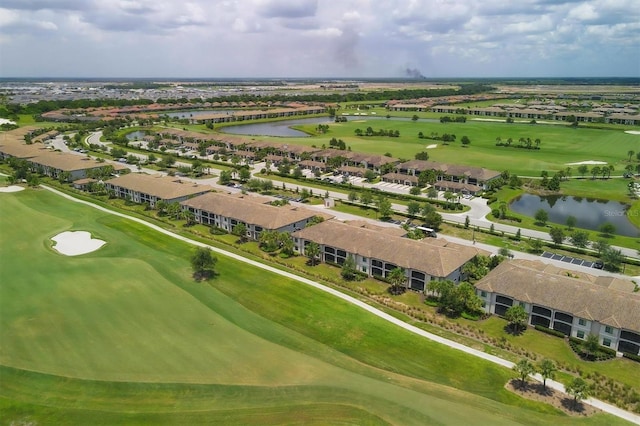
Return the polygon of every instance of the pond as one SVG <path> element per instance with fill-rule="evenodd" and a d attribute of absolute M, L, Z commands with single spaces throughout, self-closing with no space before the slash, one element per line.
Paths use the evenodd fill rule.
<path fill-rule="evenodd" d="M 629 206 L 615 201 L 599 200 L 589 198 L 562 196 L 540 196 L 529 194 L 524 194 L 511 202 L 510 209 L 515 212 L 532 217 L 541 208 L 549 214 L 549 221 L 558 224 L 564 225 L 569 216 L 574 216 L 577 220 L 577 227 L 592 230 L 598 230 L 603 223 L 609 222 L 615 226 L 615 234 L 632 237 L 640 237 L 640 230 L 629 221 L 627 216 L 631 214 L 640 214 L 640 212 L 629 210 Z"/>
<path fill-rule="evenodd" d="M 327 117 L 316 117 L 314 118 L 294 119 L 282 121 L 251 124 L 235 125 L 222 128 L 221 131 L 234 134 L 260 136 L 300 137 L 306 137 L 311 136 L 305 133 L 291 128 L 293 126 L 305 124 L 333 124 L 335 120 Z M 349 121 L 387 120 L 392 121 L 411 121 L 411 118 L 405 117 L 396 117 L 388 119 L 381 116 L 353 116 L 343 116 Z M 438 120 L 432 119 L 420 119 L 419 122 L 438 122 Z"/>
<path fill-rule="evenodd" d="M 243 135 L 270 136 L 291 137 L 307 137 L 310 135 L 298 130 L 292 129 L 291 126 L 306 124 L 330 124 L 334 121 L 328 117 L 317 117 L 313 118 L 296 119 L 272 122 L 238 125 L 230 126 L 222 128 L 221 131 L 228 133 Z"/>
<path fill-rule="evenodd" d="M 142 140 L 141 139 L 147 134 L 143 131 L 136 131 L 126 134 L 126 138 L 130 141 Z"/>

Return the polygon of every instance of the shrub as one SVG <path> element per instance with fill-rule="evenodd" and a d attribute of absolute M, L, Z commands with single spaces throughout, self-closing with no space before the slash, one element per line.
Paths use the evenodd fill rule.
<path fill-rule="evenodd" d="M 625 352 L 623 352 L 623 357 L 630 359 L 637 362 L 640 362 L 640 356 L 638 355 L 633 354 Z"/>
<path fill-rule="evenodd" d="M 559 331 L 552 329 L 539 325 L 535 325 L 535 329 L 544 333 L 558 337 L 563 338 L 565 337 L 565 334 Z"/>

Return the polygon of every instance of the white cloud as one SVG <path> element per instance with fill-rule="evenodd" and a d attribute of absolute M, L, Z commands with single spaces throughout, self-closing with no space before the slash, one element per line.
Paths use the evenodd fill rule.
<path fill-rule="evenodd" d="M 4 0 L 0 12 L 0 38 L 3 42 L 3 62 L 0 75 L 46 75 L 54 72 L 69 75 L 78 75 L 79 66 L 85 75 L 121 75 L 248 76 L 403 76 L 406 69 L 416 70 L 428 77 L 461 76 L 552 75 L 560 70 L 571 75 L 640 75 L 637 58 L 640 35 L 640 10 L 636 0 L 524 0 L 506 3 L 500 0 L 247 0 Z M 34 52 L 25 58 L 24 51 Z"/>

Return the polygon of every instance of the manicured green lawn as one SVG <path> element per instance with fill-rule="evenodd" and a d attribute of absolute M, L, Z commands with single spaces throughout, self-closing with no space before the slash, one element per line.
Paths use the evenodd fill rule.
<path fill-rule="evenodd" d="M 436 148 L 428 150 L 431 159 L 435 161 L 479 166 L 500 171 L 507 169 L 520 176 L 539 176 L 541 171 L 546 170 L 552 173 L 566 168 L 568 163 L 590 160 L 604 161 L 615 166 L 614 175 L 620 175 L 626 165 L 628 150 L 636 150 L 640 141 L 640 136 L 624 133 L 624 128 L 609 130 L 539 124 L 535 125 L 519 123 L 514 124 L 474 121 L 470 120 L 465 123 L 443 123 L 403 121 L 351 117 L 352 122 L 331 124 L 328 133 L 310 138 L 287 138 L 296 143 L 320 146 L 333 137 L 343 139 L 352 150 L 382 154 L 389 152 L 395 157 L 410 159 L 418 152 L 433 144 L 438 144 Z M 495 145 L 497 136 L 506 141 L 509 137 L 514 140 L 512 145 L 516 146 L 521 137 L 541 140 L 540 150 L 529 150 L 512 147 L 500 147 Z M 359 128 L 364 131 L 370 126 L 375 130 L 384 129 L 397 130 L 401 133 L 399 138 L 381 137 L 356 137 L 354 131 Z M 457 140 L 446 146 L 436 140 L 418 138 L 419 131 L 429 137 L 433 131 L 440 134 L 456 134 Z M 460 139 L 466 135 L 472 142 L 468 147 L 461 146 Z M 313 130 L 315 126 L 300 126 L 309 131 Z M 577 174 L 577 166 L 572 166 L 574 174 Z"/>
<path fill-rule="evenodd" d="M 43 190 L 28 190 L 0 196 L 0 271 L 0 417 L 7 423 L 33 420 L 45 424 L 181 423 L 248 424 L 426 424 L 578 424 L 622 424 L 613 417 L 602 415 L 583 420 L 562 415 L 546 405 L 525 401 L 502 388 L 512 372 L 415 336 L 335 298 L 303 285 L 221 257 L 216 268 L 220 274 L 208 283 L 192 282 L 188 260 L 190 247 L 134 223 L 70 202 Z M 71 258 L 52 250 L 50 238 L 64 230 L 85 230 L 108 243 L 96 252 Z"/>

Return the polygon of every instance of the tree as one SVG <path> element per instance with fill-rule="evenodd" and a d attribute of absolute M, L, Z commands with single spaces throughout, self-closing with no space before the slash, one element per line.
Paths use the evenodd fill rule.
<path fill-rule="evenodd" d="M 468 136 L 463 136 L 462 135 L 461 142 L 464 146 L 468 146 L 471 142 Z"/>
<path fill-rule="evenodd" d="M 417 121 L 419 119 L 418 115 L 415 115 L 415 113 L 412 117 L 412 121 Z"/>
<path fill-rule="evenodd" d="M 232 178 L 232 174 L 231 170 L 224 170 L 220 172 L 218 183 L 221 185 L 226 185 L 230 183 Z"/>
<path fill-rule="evenodd" d="M 505 313 L 505 319 L 509 322 L 509 326 L 514 334 L 518 334 L 522 330 L 525 328 L 528 318 L 528 314 L 522 306 L 518 304 L 507 309 Z"/>
<path fill-rule="evenodd" d="M 279 248 L 280 241 L 278 232 L 273 230 L 263 230 L 260 235 L 260 246 L 264 251 L 269 252 L 273 252 Z"/>
<path fill-rule="evenodd" d="M 434 210 L 431 210 L 424 218 L 425 223 L 428 227 L 432 228 L 436 231 L 438 231 L 442 222 L 442 217 L 439 213 Z"/>
<path fill-rule="evenodd" d="M 541 209 L 537 210 L 534 216 L 534 218 L 539 226 L 545 226 L 547 221 L 548 221 L 548 214 L 544 209 Z"/>
<path fill-rule="evenodd" d="M 289 233 L 285 232 L 281 232 L 279 235 L 279 241 L 282 253 L 288 256 L 293 256 L 294 252 L 295 245 L 293 239 Z"/>
<path fill-rule="evenodd" d="M 601 167 L 597 166 L 595 166 L 591 169 L 592 179 L 595 179 L 597 175 L 599 175 L 602 171 Z"/>
<path fill-rule="evenodd" d="M 593 247 L 598 253 L 598 255 L 600 255 L 605 251 L 609 249 L 610 247 L 609 243 L 605 240 L 603 239 L 599 239 L 593 243 Z"/>
<path fill-rule="evenodd" d="M 470 223 L 470 219 L 468 215 L 465 216 L 464 228 L 467 229 L 469 228 Z"/>
<path fill-rule="evenodd" d="M 417 196 L 421 195 L 421 188 L 418 186 L 412 186 L 409 191 L 410 195 Z"/>
<path fill-rule="evenodd" d="M 246 235 L 247 231 L 247 225 L 241 222 L 235 225 L 232 229 L 232 234 L 240 238 L 240 242 L 245 242 L 247 237 Z"/>
<path fill-rule="evenodd" d="M 367 182 L 372 182 L 376 179 L 377 175 L 373 170 L 369 169 L 368 168 L 365 172 L 363 177 L 365 178 Z"/>
<path fill-rule="evenodd" d="M 194 277 L 198 280 L 202 279 L 206 279 L 214 273 L 213 269 L 217 261 L 216 257 L 212 255 L 212 253 L 210 249 L 206 247 L 197 247 L 193 253 L 190 259 L 192 268 L 194 272 Z"/>
<path fill-rule="evenodd" d="M 167 213 L 170 217 L 174 219 L 178 219 L 180 216 L 182 209 L 182 208 L 178 202 L 169 203 L 166 209 Z"/>
<path fill-rule="evenodd" d="M 592 356 L 595 356 L 599 350 L 600 346 L 599 339 L 598 335 L 592 334 L 588 334 L 585 339 L 583 343 L 583 347 L 587 353 L 588 353 Z"/>
<path fill-rule="evenodd" d="M 619 271 L 620 267 L 624 260 L 624 257 L 621 250 L 612 248 L 607 246 L 600 254 L 600 258 L 603 264 L 604 269 L 615 272 L 615 271 Z"/>
<path fill-rule="evenodd" d="M 360 196 L 360 202 L 366 206 L 367 206 L 373 202 L 373 195 L 368 191 L 364 191 Z"/>
<path fill-rule="evenodd" d="M 386 278 L 388 279 L 391 285 L 390 290 L 392 294 L 399 294 L 402 290 L 402 289 L 406 284 L 407 280 L 404 269 L 397 267 L 389 272 Z"/>
<path fill-rule="evenodd" d="M 341 275 L 344 279 L 349 281 L 354 279 L 356 276 L 356 264 L 352 255 L 348 255 L 343 263 L 341 271 Z"/>
<path fill-rule="evenodd" d="M 243 167 L 239 169 L 239 179 L 241 182 L 245 182 L 249 180 L 251 177 L 251 173 L 249 169 L 245 167 Z"/>
<path fill-rule="evenodd" d="M 526 359 L 521 359 L 518 363 L 514 365 L 513 369 L 518 375 L 521 381 L 521 387 L 525 387 L 527 377 L 535 372 L 535 367 L 529 360 L 525 358 Z"/>
<path fill-rule="evenodd" d="M 555 226 L 550 229 L 549 233 L 554 244 L 558 245 L 562 244 L 563 241 L 565 237 L 564 232 L 562 228 L 558 226 Z"/>
<path fill-rule="evenodd" d="M 555 372 L 557 371 L 557 367 L 553 361 L 549 359 L 543 359 L 538 365 L 538 373 L 542 376 L 543 380 L 543 389 L 546 389 L 546 379 L 555 379 Z"/>
<path fill-rule="evenodd" d="M 566 224 L 569 230 L 571 230 L 576 226 L 577 222 L 577 220 L 575 216 L 569 215 L 566 220 Z"/>
<path fill-rule="evenodd" d="M 407 213 L 412 216 L 417 216 L 420 212 L 421 208 L 420 204 L 416 201 L 410 201 L 407 205 Z"/>
<path fill-rule="evenodd" d="M 568 394 L 574 397 L 574 409 L 576 409 L 578 402 L 588 397 L 590 394 L 588 385 L 586 381 L 580 377 L 575 377 L 566 387 L 565 389 Z"/>
<path fill-rule="evenodd" d="M 538 239 L 529 239 L 529 244 L 533 253 L 539 253 L 541 252 L 543 248 L 543 244 L 542 240 Z"/>
<path fill-rule="evenodd" d="M 350 202 L 354 202 L 358 200 L 358 193 L 355 191 L 350 191 L 348 195 L 348 199 Z"/>
<path fill-rule="evenodd" d="M 609 222 L 605 222 L 599 227 L 599 231 L 601 232 L 603 236 L 608 237 L 610 237 L 615 233 L 616 229 L 614 225 L 613 224 Z"/>
<path fill-rule="evenodd" d="M 629 163 L 631 160 L 631 159 L 635 153 L 633 150 L 629 150 L 627 153 L 627 154 L 629 158 Z"/>
<path fill-rule="evenodd" d="M 429 159 L 429 153 L 425 151 L 421 151 L 421 152 L 415 154 L 414 158 L 417 160 L 423 160 L 425 161 Z M 421 131 L 420 134 L 422 133 Z"/>
<path fill-rule="evenodd" d="M 583 179 L 585 175 L 588 171 L 588 166 L 583 164 L 578 167 L 578 171 L 580 174 Z"/>
<path fill-rule="evenodd" d="M 390 201 L 385 197 L 380 196 L 377 203 L 378 205 L 378 211 L 381 218 L 387 218 L 391 216 L 392 214 L 392 205 Z"/>
<path fill-rule="evenodd" d="M 588 246 L 589 240 L 588 241 L 589 236 L 588 232 L 579 230 L 575 230 L 571 235 L 570 239 L 572 244 L 577 247 L 581 248 L 585 248 Z"/>
<path fill-rule="evenodd" d="M 304 250 L 304 254 L 309 258 L 309 262 L 312 266 L 316 265 L 318 260 L 320 256 L 320 247 L 317 243 L 313 242 L 309 242 L 306 246 Z"/>
<path fill-rule="evenodd" d="M 186 226 L 191 226 L 195 224 L 195 214 L 191 211 L 187 209 L 181 211 L 181 218 L 186 221 Z"/>

